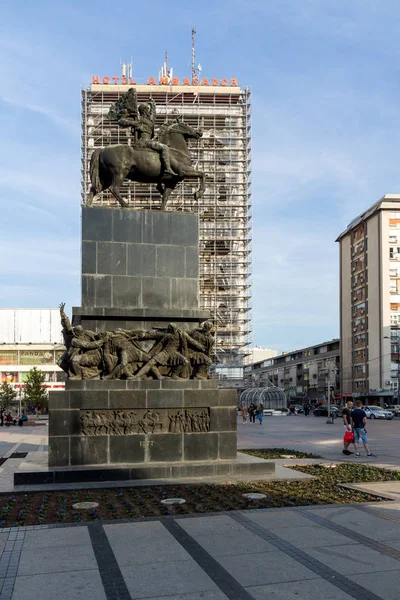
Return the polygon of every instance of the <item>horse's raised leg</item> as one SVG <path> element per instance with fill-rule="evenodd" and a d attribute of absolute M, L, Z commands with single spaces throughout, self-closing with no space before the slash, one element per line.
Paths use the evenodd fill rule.
<path fill-rule="evenodd" d="M 185 167 L 181 169 L 181 176 L 184 178 L 192 178 L 196 177 L 200 179 L 200 184 L 198 190 L 195 191 L 194 195 L 194 199 L 197 201 L 204 195 L 205 189 L 206 174 L 203 172 L 193 168 L 189 167 Z"/>

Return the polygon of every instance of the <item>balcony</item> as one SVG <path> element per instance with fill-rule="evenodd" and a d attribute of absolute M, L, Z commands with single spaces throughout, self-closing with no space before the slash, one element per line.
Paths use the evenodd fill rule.
<path fill-rule="evenodd" d="M 366 340 L 360 340 L 354 343 L 354 348 L 356 349 L 360 349 L 365 347 L 366 345 Z"/>
<path fill-rule="evenodd" d="M 359 356 L 354 359 L 354 364 L 362 364 L 366 362 L 366 360 L 365 356 Z"/>

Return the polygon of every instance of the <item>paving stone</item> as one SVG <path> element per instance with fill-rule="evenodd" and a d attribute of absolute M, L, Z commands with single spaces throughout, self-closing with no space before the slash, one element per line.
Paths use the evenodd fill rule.
<path fill-rule="evenodd" d="M 93 569 L 97 568 L 97 564 L 91 544 L 81 546 L 72 546 L 30 549 L 22 551 L 18 572 L 18 576 L 45 573 L 51 573 Z"/>
<path fill-rule="evenodd" d="M 353 575 L 349 577 L 349 579 L 369 590 L 384 600 L 399 600 L 400 574 L 400 570 L 395 571 L 391 571 L 372 573 L 368 573 L 360 575 Z"/>
<path fill-rule="evenodd" d="M 300 548 L 316 547 L 332 545 L 354 544 L 354 540 L 346 537 L 327 528 L 315 524 L 307 527 L 289 527 L 291 528 L 270 527 L 268 531 L 280 537 L 286 541 Z"/>
<path fill-rule="evenodd" d="M 273 552 L 228 556 L 222 556 L 217 558 L 219 563 L 243 586 L 263 585 L 267 584 L 310 579 L 315 579 L 315 573 L 280 551 Z"/>
<path fill-rule="evenodd" d="M 286 527 L 290 527 L 304 526 L 309 528 L 312 527 L 311 522 L 296 511 L 272 511 L 268 509 L 267 511 L 261 510 L 241 511 L 245 516 L 261 526 L 268 529 L 273 527 L 281 529 Z"/>
<path fill-rule="evenodd" d="M 83 527 L 77 527 L 43 530 L 27 531 L 25 535 L 24 550 L 63 546 L 61 547 L 67 546 L 90 545 L 90 538 L 87 527 L 81 526 Z"/>
<path fill-rule="evenodd" d="M 173 599 L 170 595 L 168 596 L 153 596 L 150 600 L 227 600 L 228 597 L 221 591 L 215 592 L 204 592 L 184 594 L 174 594 Z"/>
<path fill-rule="evenodd" d="M 248 531 L 242 526 L 228 517 L 223 516 L 213 518 L 208 520 L 214 523 L 214 528 L 203 532 L 201 525 L 205 526 L 204 522 L 208 518 L 194 519 L 183 519 L 179 520 L 179 525 L 200 544 L 208 552 L 214 557 L 226 555 L 244 554 L 249 553 L 274 551 L 275 547 L 264 540 Z"/>
<path fill-rule="evenodd" d="M 273 600 L 307 600 L 311 599 L 336 600 L 350 600 L 352 597 L 325 580 L 320 578 L 311 580 L 291 582 L 253 587 L 246 588 L 256 600 L 266 600 L 267 598 Z"/>
<path fill-rule="evenodd" d="M 385 545 L 390 547 L 396 550 L 400 551 L 400 540 L 391 541 L 387 541 L 387 539 L 384 543 Z"/>
<path fill-rule="evenodd" d="M 160 522 L 155 521 L 151 522 L 103 526 L 107 535 L 116 558 L 120 566 L 146 564 L 175 561 L 184 561 L 191 560 L 190 556 L 184 549 L 163 526 Z"/>
<path fill-rule="evenodd" d="M 0 534 L 0 554 L 2 553 L 6 545 L 8 537 L 8 534 Z"/>
<path fill-rule="evenodd" d="M 191 560 L 184 561 L 159 563 L 149 562 L 147 564 L 121 567 L 121 570 L 132 598 L 152 598 L 155 596 L 165 595 L 175 599 L 178 594 L 211 591 L 218 591 L 216 584 L 206 574 L 195 561 Z"/>
<path fill-rule="evenodd" d="M 395 502 L 391 501 L 386 503 L 379 503 L 379 505 L 373 504 L 363 505 L 367 508 L 377 512 L 383 517 L 387 516 L 392 517 L 399 520 L 400 525 L 400 502 Z M 371 512 L 367 514 L 372 514 Z"/>
<path fill-rule="evenodd" d="M 12 600 L 32 600 L 33 598 L 40 600 L 107 600 L 98 570 L 87 570 L 64 573 L 60 572 L 48 574 L 33 575 L 17 577 Z"/>
<path fill-rule="evenodd" d="M 360 510 L 347 508 L 343 509 L 328 508 L 310 512 L 321 517 L 327 519 L 333 523 L 348 528 L 355 532 L 366 536 L 376 541 L 380 541 L 400 539 L 400 524 L 390 521 Z"/>
<path fill-rule="evenodd" d="M 179 525 L 187 531 L 191 536 L 226 532 L 227 531 L 235 531 L 245 529 L 241 525 L 226 515 L 218 515 L 214 516 L 201 516 L 191 519 L 179 519 L 178 521 Z"/>
<path fill-rule="evenodd" d="M 399 569 L 399 562 L 372 549 L 360 544 L 328 547 L 310 548 L 306 551 L 309 555 L 344 575 L 351 574 L 376 572 L 394 570 Z"/>

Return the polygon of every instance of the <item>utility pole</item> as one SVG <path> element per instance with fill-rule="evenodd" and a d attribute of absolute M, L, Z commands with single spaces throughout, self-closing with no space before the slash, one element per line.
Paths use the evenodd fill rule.
<path fill-rule="evenodd" d="M 332 421 L 330 413 L 330 371 L 328 366 L 327 371 L 326 379 L 327 381 L 327 399 L 328 415 L 326 423 L 328 424 L 332 424 Z"/>
<path fill-rule="evenodd" d="M 328 415 L 327 419 L 326 424 L 333 424 L 334 420 L 331 414 L 331 396 L 330 381 L 331 369 L 329 364 L 328 362 L 327 371 L 327 393 Z M 335 374 L 336 372 L 336 368 L 332 369 L 333 370 Z"/>

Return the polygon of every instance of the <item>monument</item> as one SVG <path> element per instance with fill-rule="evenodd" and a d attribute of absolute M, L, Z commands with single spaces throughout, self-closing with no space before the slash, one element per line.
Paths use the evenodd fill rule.
<path fill-rule="evenodd" d="M 40 473 L 16 473 L 14 483 L 178 478 L 265 473 L 274 469 L 274 464 L 251 460 L 237 460 L 237 398 L 235 390 L 221 390 L 208 373 L 214 357 L 214 335 L 208 312 L 199 308 L 198 216 L 192 213 L 165 211 L 168 196 L 184 177 L 200 177 L 200 186 L 195 198 L 204 193 L 205 174 L 191 168 L 187 140 L 202 134 L 178 120 L 162 126 L 158 139 L 154 139 L 155 105 L 151 101 L 138 106 L 135 92 L 133 88 L 109 111 L 122 127 L 132 127 L 132 146 L 113 146 L 95 151 L 91 160 L 91 190 L 82 211 L 82 303 L 72 309 L 72 320 L 66 315 L 64 303 L 60 304 L 60 317 L 66 350 L 58 363 L 68 375 L 64 392 L 49 392 L 49 469 Z M 127 209 L 118 188 L 126 178 L 156 185 L 162 198 L 160 211 Z M 108 187 L 122 207 L 91 206 L 97 194 Z"/>

